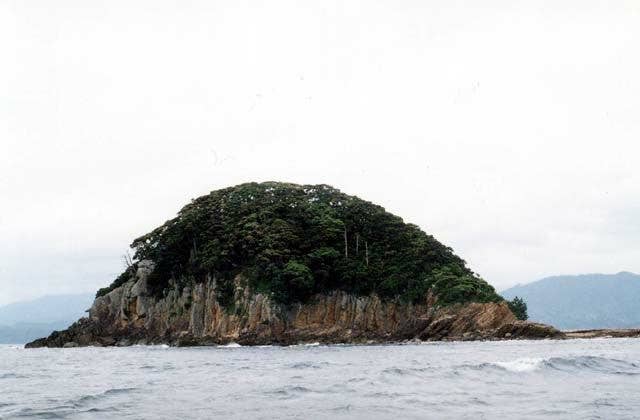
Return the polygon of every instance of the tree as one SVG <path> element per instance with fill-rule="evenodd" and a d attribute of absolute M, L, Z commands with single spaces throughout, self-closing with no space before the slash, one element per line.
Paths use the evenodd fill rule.
<path fill-rule="evenodd" d="M 307 298 L 311 293 L 313 289 L 314 283 L 312 272 L 305 264 L 295 261 L 289 261 L 284 267 L 281 274 L 284 285 L 287 287 L 287 291 L 291 301 L 301 301 Z"/>
<path fill-rule="evenodd" d="M 522 320 L 527 320 L 528 318 L 527 309 L 527 305 L 525 301 L 521 298 L 516 295 L 513 300 L 507 302 L 509 307 L 514 315 L 515 315 L 517 319 Z"/>
<path fill-rule="evenodd" d="M 502 300 L 496 293 L 494 288 L 481 278 L 467 272 L 466 268 L 453 264 L 449 264 L 432 271 L 426 280 L 429 285 L 438 298 L 438 303 L 444 305 L 469 302 L 494 302 Z"/>

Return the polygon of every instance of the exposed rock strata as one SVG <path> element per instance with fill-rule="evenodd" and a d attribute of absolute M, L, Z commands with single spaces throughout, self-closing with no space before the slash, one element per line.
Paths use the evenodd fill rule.
<path fill-rule="evenodd" d="M 142 261 L 135 276 L 127 282 L 104 296 L 97 298 L 89 312 L 89 316 L 78 321 L 68 329 L 30 343 L 26 347 L 67 347 L 93 345 L 99 346 L 165 343 L 175 345 L 202 345 L 235 342 L 246 345 L 263 344 L 290 344 L 304 342 L 343 343 L 389 342 L 414 339 L 427 340 L 458 340 L 524 338 L 558 338 L 564 335 L 552 327 L 517 321 L 505 303 L 474 303 L 438 309 L 436 299 L 429 294 L 422 303 L 415 304 L 381 300 L 378 296 L 355 296 L 339 291 L 316 296 L 307 303 L 284 307 L 274 304 L 268 296 L 253 292 L 239 275 L 235 280 L 234 305 L 226 308 L 221 307 L 216 298 L 216 280 L 212 278 L 182 290 L 172 289 L 159 299 L 151 295 L 147 282 L 148 276 L 153 268 L 151 263 Z"/>

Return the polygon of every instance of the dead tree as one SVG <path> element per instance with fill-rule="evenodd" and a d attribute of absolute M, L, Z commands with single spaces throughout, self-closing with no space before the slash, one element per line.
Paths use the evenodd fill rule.
<path fill-rule="evenodd" d="M 368 243 L 365 239 L 365 259 L 366 265 L 368 268 L 369 264 L 369 256 L 368 247 Z"/>
<path fill-rule="evenodd" d="M 344 254 L 345 252 L 345 259 L 348 259 L 348 242 L 346 225 L 344 225 L 344 241 L 345 249 Z"/>
<path fill-rule="evenodd" d="M 126 268 L 128 269 L 129 268 L 133 265 L 133 261 L 128 251 L 122 256 L 125 267 Z"/>

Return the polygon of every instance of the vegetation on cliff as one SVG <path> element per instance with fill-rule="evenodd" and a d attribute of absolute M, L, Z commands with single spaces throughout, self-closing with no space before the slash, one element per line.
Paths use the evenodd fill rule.
<path fill-rule="evenodd" d="M 492 287 L 466 267 L 465 262 L 444 245 L 412 224 L 405 224 L 402 219 L 387 212 L 382 207 L 344 193 L 327 185 L 300 185 L 270 182 L 266 183 L 249 183 L 215 191 L 194 200 L 180 211 L 178 215 L 150 233 L 132 241 L 136 260 L 150 259 L 155 262 L 155 268 L 149 279 L 150 285 L 159 296 L 168 288 L 202 281 L 209 275 L 217 279 L 221 293 L 219 299 L 222 305 L 230 304 L 233 291 L 233 277 L 243 274 L 256 290 L 270 294 L 277 301 L 282 303 L 303 302 L 314 294 L 338 289 L 361 295 L 376 293 L 385 298 L 400 298 L 406 301 L 416 301 L 432 291 L 443 305 L 465 302 L 489 302 L 502 300 Z M 129 275 L 125 272 L 112 286 L 101 290 L 100 294 L 108 293 Z"/>
<path fill-rule="evenodd" d="M 105 295 L 120 286 L 127 282 L 135 273 L 137 269 L 137 262 L 132 264 L 128 265 L 124 272 L 119 275 L 108 287 L 101 288 L 97 291 L 96 296 L 97 297 Z"/>
<path fill-rule="evenodd" d="M 511 301 L 507 301 L 509 307 L 513 314 L 520 320 L 528 320 L 527 305 L 523 298 L 516 296 Z"/>

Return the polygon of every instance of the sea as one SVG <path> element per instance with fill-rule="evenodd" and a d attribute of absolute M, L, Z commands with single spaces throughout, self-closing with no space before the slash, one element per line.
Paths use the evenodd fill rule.
<path fill-rule="evenodd" d="M 470 342 L 433 342 L 384 345 L 320 345 L 316 343 L 291 346 L 242 347 L 234 344 L 216 347 L 175 348 L 164 346 L 139 346 L 118 348 L 25 349 L 20 346 L 0 346 L 0 419 L 367 419 L 640 419 L 640 339 L 627 338 L 590 340 Z"/>

